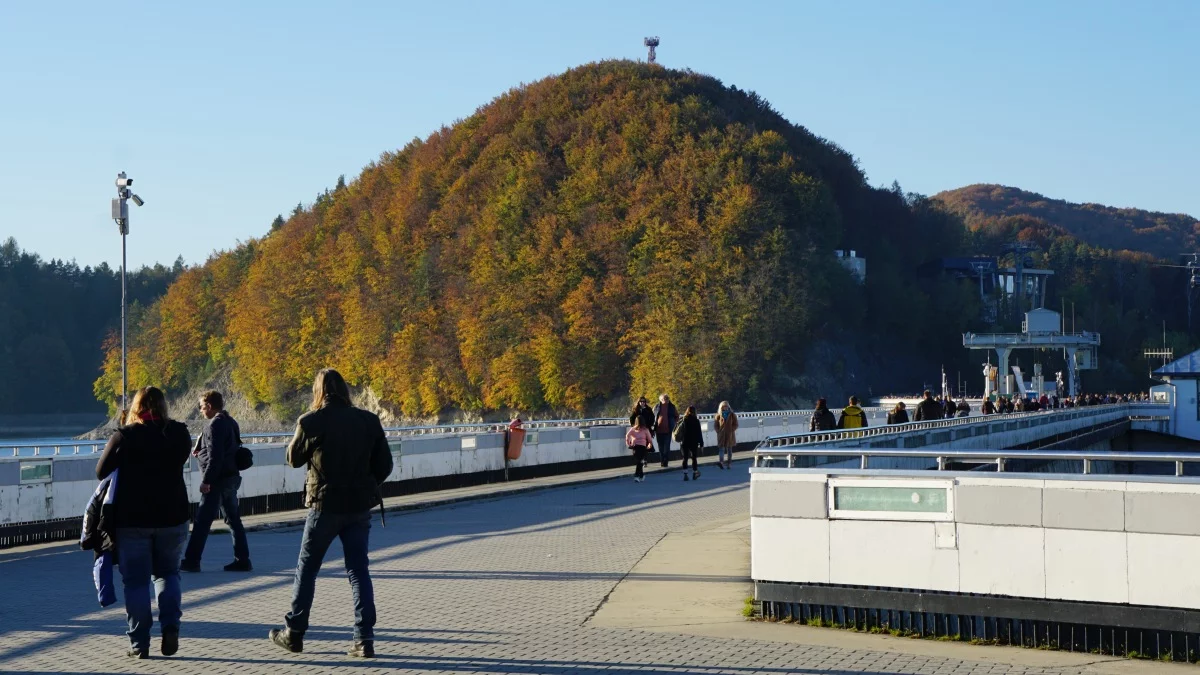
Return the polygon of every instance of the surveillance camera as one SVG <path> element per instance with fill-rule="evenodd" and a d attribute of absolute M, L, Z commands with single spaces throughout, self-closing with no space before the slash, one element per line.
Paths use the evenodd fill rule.
<path fill-rule="evenodd" d="M 116 181 L 116 185 L 119 187 L 130 187 L 133 183 L 133 179 L 125 177 L 124 174 L 120 174 Z"/>
<path fill-rule="evenodd" d="M 138 207 L 144 205 L 144 201 L 136 194 L 131 194 L 131 198 Z"/>

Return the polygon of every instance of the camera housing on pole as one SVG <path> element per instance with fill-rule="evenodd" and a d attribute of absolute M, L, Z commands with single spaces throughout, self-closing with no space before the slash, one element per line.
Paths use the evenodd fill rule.
<path fill-rule="evenodd" d="M 127 351 L 126 342 L 127 326 L 126 237 L 129 231 L 129 217 L 128 200 L 132 199 L 137 206 L 142 206 L 144 201 L 130 190 L 134 180 L 127 177 L 126 172 L 119 172 L 116 179 L 117 197 L 112 199 L 112 218 L 117 223 L 122 240 L 121 291 L 121 420 L 128 410 L 127 393 L 128 389 L 127 372 Z"/>

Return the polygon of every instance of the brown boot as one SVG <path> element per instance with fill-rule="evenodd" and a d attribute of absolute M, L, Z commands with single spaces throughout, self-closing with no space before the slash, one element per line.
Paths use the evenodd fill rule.
<path fill-rule="evenodd" d="M 348 652 L 348 656 L 360 658 L 374 658 L 375 654 L 372 640 L 366 640 L 368 641 L 356 642 L 354 643 Z"/>

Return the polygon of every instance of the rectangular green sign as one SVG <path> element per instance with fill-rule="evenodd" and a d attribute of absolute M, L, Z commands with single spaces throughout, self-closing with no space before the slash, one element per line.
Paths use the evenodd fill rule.
<path fill-rule="evenodd" d="M 35 482 L 49 482 L 52 478 L 52 466 L 50 462 L 22 462 L 20 466 L 20 479 L 22 483 Z"/>
<path fill-rule="evenodd" d="M 913 512 L 934 513 L 947 513 L 947 488 L 911 487 L 834 486 L 834 509 L 841 511 Z"/>

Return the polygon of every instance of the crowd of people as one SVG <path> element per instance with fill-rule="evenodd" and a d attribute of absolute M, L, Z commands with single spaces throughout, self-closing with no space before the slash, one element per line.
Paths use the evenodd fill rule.
<path fill-rule="evenodd" d="M 981 414 L 986 415 L 1061 409 L 1107 404 L 1149 401 L 1148 393 L 1132 394 L 1085 394 L 1074 397 L 1060 397 L 1043 393 L 1040 397 L 1000 396 L 983 400 L 980 409 Z M 905 402 L 899 400 L 887 417 L 887 424 L 902 424 L 911 421 L 922 421 L 970 416 L 972 409 L 965 397 L 960 397 L 956 403 L 951 396 L 934 396 L 930 390 L 925 390 L 914 416 L 910 421 Z M 814 419 L 820 413 L 824 400 L 818 401 Z"/>
<path fill-rule="evenodd" d="M 672 441 L 679 444 L 682 460 L 683 480 L 697 480 L 700 476 L 698 458 L 704 446 L 703 428 L 699 420 L 695 406 L 688 405 L 682 417 L 666 393 L 659 395 L 658 403 L 652 408 L 645 397 L 639 398 L 629 416 L 630 425 L 625 438 L 626 445 L 633 455 L 635 466 L 634 482 L 644 482 L 644 467 L 651 452 L 658 452 L 660 468 L 669 468 Z M 718 407 L 713 421 L 718 451 L 717 469 L 730 469 L 737 440 L 738 419 L 728 401 L 722 401 Z M 687 468 L 690 460 L 691 472 Z"/>
<path fill-rule="evenodd" d="M 144 387 L 135 393 L 122 425 L 111 436 L 97 464 L 96 475 L 102 482 L 92 500 L 82 542 L 97 553 L 99 586 L 101 559 L 119 567 L 124 593 L 131 658 L 144 659 L 149 656 L 152 624 L 151 585 L 157 598 L 161 636 L 160 653 L 172 657 L 179 649 L 182 608 L 181 572 L 199 572 L 209 530 L 219 511 L 231 529 L 234 560 L 223 568 L 229 572 L 250 572 L 253 568 L 237 497 L 248 452 L 242 445 L 238 424 L 225 410 L 221 392 L 207 391 L 198 402 L 206 423 L 194 446 L 186 425 L 170 418 L 164 393 L 156 387 Z M 381 422 L 375 414 L 352 406 L 349 387 L 337 370 L 324 369 L 316 375 L 310 411 L 300 417 L 285 456 L 291 467 L 307 466 L 305 505 L 309 510 L 301 539 L 290 608 L 283 618 L 283 627 L 268 631 L 269 641 L 292 654 L 301 652 L 313 602 L 317 574 L 333 539 L 340 539 L 352 593 L 355 619 L 349 656 L 374 657 L 375 603 L 368 562 L 370 509 L 382 504 L 381 485 L 393 470 L 393 460 Z M 183 469 L 193 455 L 198 461 L 201 479 L 200 498 L 189 535 L 189 499 Z M 101 590 L 101 597 L 116 602 L 111 588 Z"/>

